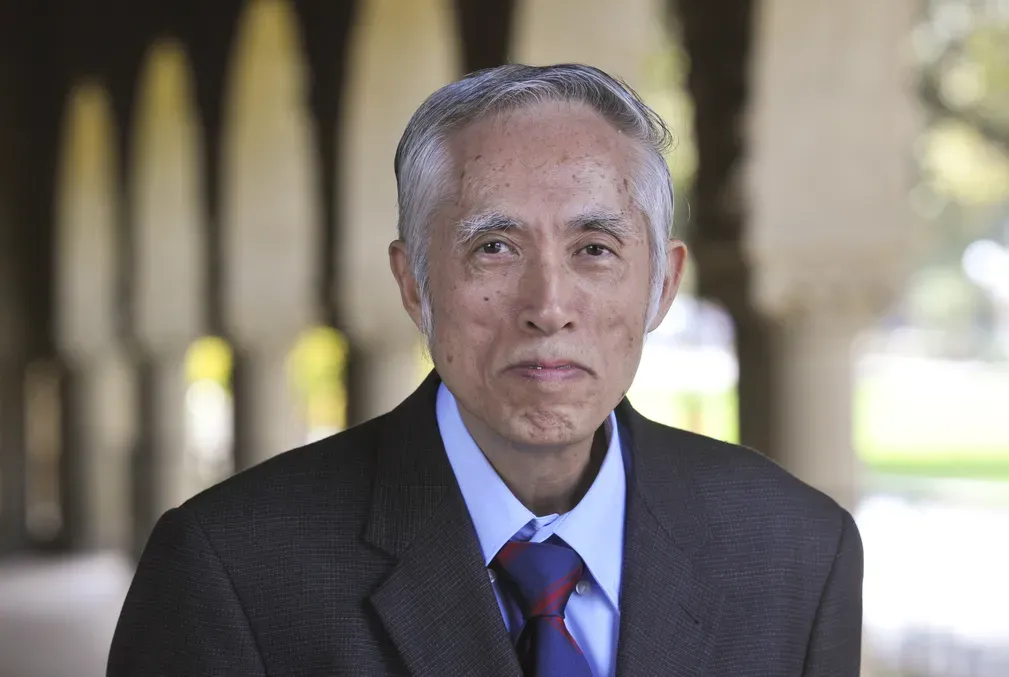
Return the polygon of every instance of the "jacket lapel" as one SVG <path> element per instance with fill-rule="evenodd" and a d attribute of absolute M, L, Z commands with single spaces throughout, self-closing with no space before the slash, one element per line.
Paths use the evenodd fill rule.
<path fill-rule="evenodd" d="M 627 480 L 628 488 L 621 599 L 621 615 L 616 674 L 623 676 L 660 674 L 674 676 L 703 675 L 714 641 L 723 602 L 721 594 L 695 565 L 692 556 L 707 539 L 707 531 L 692 497 L 687 471 L 677 464 L 676 444 L 671 449 L 668 433 L 660 435 L 656 425 L 637 414 L 625 400 L 617 410 L 628 465 Z M 685 435 L 683 444 L 693 443 Z"/>
<path fill-rule="evenodd" d="M 412 675 L 419 676 L 478 674 L 493 677 L 522 675 L 494 595 L 475 531 L 443 447 L 436 420 L 435 407 L 438 379 L 434 372 L 414 394 L 388 416 L 383 429 L 369 521 L 365 535 L 367 541 L 398 559 L 395 569 L 370 599 L 373 607 Z"/>

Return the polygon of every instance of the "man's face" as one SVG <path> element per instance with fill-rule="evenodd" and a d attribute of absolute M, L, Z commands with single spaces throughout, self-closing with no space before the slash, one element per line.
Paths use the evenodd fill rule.
<path fill-rule="evenodd" d="M 588 439 L 627 392 L 639 363 L 645 331 L 650 272 L 649 237 L 644 216 L 631 200 L 630 179 L 638 169 L 634 144 L 590 108 L 580 105 L 548 103 L 487 118 L 457 133 L 449 141 L 456 191 L 430 227 L 429 270 L 434 332 L 431 350 L 436 369 L 463 409 L 463 415 L 517 445 L 566 445 Z M 407 310 L 419 321 L 419 299 L 402 250 L 394 244 L 391 253 Z M 675 294 L 684 255 L 682 244 L 674 242 L 669 249 L 670 268 L 654 327 L 664 315 Z"/>

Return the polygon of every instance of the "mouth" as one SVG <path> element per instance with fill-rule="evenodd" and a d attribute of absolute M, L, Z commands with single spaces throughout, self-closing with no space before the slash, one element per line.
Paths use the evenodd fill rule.
<path fill-rule="evenodd" d="M 577 362 L 569 360 L 530 360 L 518 362 L 508 367 L 507 371 L 514 372 L 523 377 L 536 380 L 560 380 L 594 374 L 589 368 Z"/>

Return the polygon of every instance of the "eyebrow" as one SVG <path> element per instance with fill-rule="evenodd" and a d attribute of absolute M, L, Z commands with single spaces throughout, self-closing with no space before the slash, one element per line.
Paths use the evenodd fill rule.
<path fill-rule="evenodd" d="M 611 236 L 623 245 L 624 240 L 633 235 L 633 229 L 626 219 L 615 213 L 604 211 L 591 211 L 571 219 L 567 224 L 567 228 L 572 231 L 595 231 Z M 522 228 L 523 224 L 518 220 L 502 213 L 493 211 L 476 215 L 462 221 L 458 228 L 456 240 L 459 245 L 467 244 L 487 233 L 494 232 L 503 232 Z"/>
<path fill-rule="evenodd" d="M 516 229 L 522 227 L 520 222 L 499 212 L 486 212 L 464 220 L 460 223 L 457 233 L 456 240 L 459 245 L 466 244 L 475 240 L 484 234 L 491 232 L 498 232 Z"/>
<path fill-rule="evenodd" d="M 635 233 L 627 219 L 617 214 L 605 211 L 594 211 L 579 216 L 568 222 L 569 229 L 581 231 L 597 231 L 612 237 L 622 244 Z"/>

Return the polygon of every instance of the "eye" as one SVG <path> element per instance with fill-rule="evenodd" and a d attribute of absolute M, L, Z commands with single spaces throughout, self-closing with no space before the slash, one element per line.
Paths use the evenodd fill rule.
<path fill-rule="evenodd" d="M 613 252 L 607 247 L 600 244 L 589 244 L 582 249 L 588 255 L 592 257 L 599 257 Z"/>
<path fill-rule="evenodd" d="M 477 251 L 482 254 L 491 255 L 503 254 L 507 249 L 507 245 L 500 241 L 490 241 L 484 243 L 479 246 Z"/>

